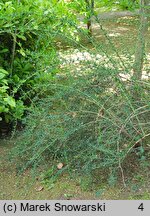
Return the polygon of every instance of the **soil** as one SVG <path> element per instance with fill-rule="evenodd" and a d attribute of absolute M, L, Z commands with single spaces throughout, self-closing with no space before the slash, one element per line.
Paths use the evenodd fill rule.
<path fill-rule="evenodd" d="M 135 171 L 133 177 L 131 173 L 128 173 L 128 179 L 126 176 L 127 188 L 124 187 L 121 181 L 115 186 L 111 186 L 106 182 L 99 182 L 90 186 L 88 180 L 85 176 L 81 179 L 78 178 L 76 179 L 71 178 L 67 175 L 62 176 L 57 180 L 55 184 L 50 184 L 49 187 L 44 183 L 40 182 L 40 177 L 41 173 L 35 178 L 31 170 L 26 170 L 23 174 L 19 175 L 17 174 L 16 165 L 9 160 L 9 154 L 11 150 L 15 144 L 15 140 L 0 140 L 0 199 L 3 200 L 25 200 L 50 200 L 54 199 L 59 200 L 66 200 L 70 199 L 75 200 L 90 200 L 101 199 L 114 200 L 137 199 L 143 199 L 147 200 L 150 199 L 150 181 L 149 183 L 150 172 L 148 168 L 143 171 L 140 167 L 138 170 L 136 166 Z M 100 176 L 97 176 L 97 179 L 100 179 Z"/>

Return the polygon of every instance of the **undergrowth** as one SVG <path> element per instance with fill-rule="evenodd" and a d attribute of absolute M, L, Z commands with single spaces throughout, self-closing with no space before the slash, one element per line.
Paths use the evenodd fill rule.
<path fill-rule="evenodd" d="M 150 108 L 148 91 L 149 89 L 149 82 L 138 82 L 138 91 L 141 97 L 136 102 L 131 93 L 133 84 L 130 80 L 129 83 L 122 81 L 119 76 L 119 72 L 114 69 L 99 67 L 87 74 L 78 77 L 68 76 L 65 81 L 55 80 L 48 84 L 42 85 L 39 87 L 41 90 L 41 95 L 37 95 L 34 99 L 32 110 L 25 120 L 26 127 L 19 139 L 14 150 L 15 156 L 22 159 L 21 169 L 37 166 L 47 162 L 47 167 L 55 165 L 59 162 L 63 163 L 63 167 L 61 171 L 85 175 L 92 175 L 99 170 L 104 170 L 108 179 L 114 181 L 120 173 L 125 186 L 125 180 L 124 165 L 128 160 L 128 156 L 138 157 L 140 166 L 140 161 L 146 161 L 146 150 L 150 147 L 148 146 L 149 132 L 148 130 L 149 126 Z M 45 91 L 47 96 L 42 97 Z"/>

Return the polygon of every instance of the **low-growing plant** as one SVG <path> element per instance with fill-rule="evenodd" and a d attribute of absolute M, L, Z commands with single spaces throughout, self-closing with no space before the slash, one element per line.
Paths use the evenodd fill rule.
<path fill-rule="evenodd" d="M 149 136 L 148 127 L 149 122 L 147 121 L 150 109 L 148 101 L 148 92 L 143 88 L 143 84 L 141 81 L 140 95 L 142 95 L 141 99 L 137 102 L 133 100 L 130 87 L 118 77 L 119 73 L 117 70 L 100 67 L 94 69 L 88 74 L 80 76 L 73 81 L 73 77 L 68 80 L 67 84 L 56 81 L 47 85 L 47 92 L 49 88 L 50 95 L 40 100 L 36 97 L 34 102 L 36 106 L 26 120 L 27 125 L 25 131 L 19 139 L 15 150 L 15 154 L 24 159 L 22 167 L 26 168 L 35 165 L 40 165 L 45 161 L 50 160 L 55 167 L 58 162 L 63 163 L 69 173 L 87 174 L 92 176 L 94 172 L 98 172 L 98 170 L 104 170 L 108 179 L 109 183 L 114 185 L 117 179 L 118 171 L 121 173 L 122 179 L 125 185 L 124 163 L 128 160 L 128 156 L 136 153 L 135 146 L 140 153 L 140 159 L 145 153 L 146 144 L 145 139 Z M 41 86 L 41 90 L 46 88 Z M 148 86 L 148 83 L 144 85 Z"/>

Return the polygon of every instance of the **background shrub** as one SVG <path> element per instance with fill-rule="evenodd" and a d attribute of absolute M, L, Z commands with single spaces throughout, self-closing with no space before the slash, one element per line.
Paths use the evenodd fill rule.
<path fill-rule="evenodd" d="M 57 36 L 64 31 L 65 31 L 67 35 L 67 30 L 69 25 L 67 21 L 71 15 L 63 4 L 56 1 L 37 1 L 26 0 L 22 1 L 3 1 L 0 5 L 0 11 L 1 15 L 0 20 L 0 100 L 0 111 L 1 121 L 9 123 L 13 122 L 16 120 L 21 120 L 24 114 L 24 112 L 30 104 L 33 97 L 37 91 L 35 87 L 37 83 L 52 79 L 53 75 L 58 72 L 58 60 L 54 44 Z M 71 27 L 68 32 L 71 34 Z"/>

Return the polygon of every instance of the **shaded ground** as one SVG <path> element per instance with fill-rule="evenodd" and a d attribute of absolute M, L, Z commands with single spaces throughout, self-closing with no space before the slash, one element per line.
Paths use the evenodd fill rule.
<path fill-rule="evenodd" d="M 21 175 L 17 175 L 15 164 L 12 164 L 8 159 L 8 155 L 10 150 L 13 146 L 13 141 L 8 141 L 0 140 L 0 193 L 0 199 L 44 199 L 88 199 L 86 200 L 95 199 L 141 199 L 150 199 L 150 184 L 149 180 L 150 174 L 150 170 L 145 168 L 144 168 L 143 172 L 141 168 L 137 169 L 136 166 L 134 177 L 132 175 L 126 179 L 127 185 L 126 189 L 123 187 L 121 182 L 116 186 L 110 186 L 105 182 L 99 182 L 95 184 L 89 184 L 89 180 L 87 178 L 77 179 L 73 179 L 65 175 L 58 179 L 56 183 L 48 188 L 47 186 L 40 181 L 40 172 L 39 174 L 39 178 L 34 178 L 29 170 L 25 172 Z M 101 178 L 101 176 L 97 176 L 97 180 Z"/>

